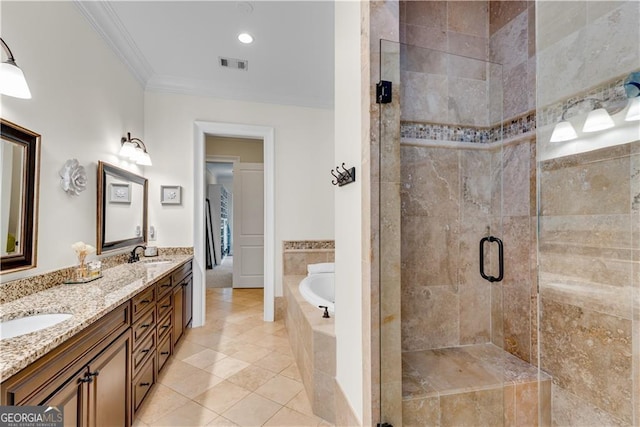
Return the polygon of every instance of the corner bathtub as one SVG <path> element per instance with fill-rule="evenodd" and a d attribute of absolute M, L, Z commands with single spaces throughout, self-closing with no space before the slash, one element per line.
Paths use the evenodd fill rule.
<path fill-rule="evenodd" d="M 304 299 L 311 304 L 317 307 L 322 306 L 327 306 L 330 313 L 335 313 L 334 305 L 335 295 L 334 273 L 317 273 L 306 276 L 299 284 L 299 290 Z"/>

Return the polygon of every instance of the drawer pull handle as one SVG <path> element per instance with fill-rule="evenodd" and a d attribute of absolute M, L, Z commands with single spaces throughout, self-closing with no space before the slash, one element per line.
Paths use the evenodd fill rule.
<path fill-rule="evenodd" d="M 164 284 L 160 286 L 162 287 L 166 287 L 164 288 L 168 287 L 172 287 L 171 286 L 170 282 L 169 284 Z"/>
<path fill-rule="evenodd" d="M 151 350 L 149 349 L 145 349 L 141 350 L 141 353 L 147 353 Z"/>
<path fill-rule="evenodd" d="M 141 324 L 140 327 L 143 328 L 147 328 L 151 326 L 150 324 Z"/>
<path fill-rule="evenodd" d="M 146 299 L 139 302 L 146 304 L 151 302 L 152 301 Z"/>
<path fill-rule="evenodd" d="M 164 329 L 165 329 L 170 327 L 170 325 L 162 325 L 161 328 Z"/>
<path fill-rule="evenodd" d="M 161 308 L 168 308 L 172 306 L 169 305 L 162 305 Z"/>
<path fill-rule="evenodd" d="M 169 351 L 165 351 L 163 352 L 159 353 L 162 355 L 169 355 Z"/>
<path fill-rule="evenodd" d="M 148 383 L 144 382 L 146 383 L 140 383 L 140 386 L 147 387 L 151 385 L 152 384 Z"/>
<path fill-rule="evenodd" d="M 99 375 L 99 371 L 93 371 L 95 372 L 90 372 L 86 375 L 91 378 L 92 377 L 98 376 Z"/>

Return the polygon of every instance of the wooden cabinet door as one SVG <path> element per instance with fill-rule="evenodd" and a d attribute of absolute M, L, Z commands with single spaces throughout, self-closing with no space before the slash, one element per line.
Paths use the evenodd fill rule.
<path fill-rule="evenodd" d="M 86 409 L 88 397 L 88 389 L 86 386 L 86 378 L 87 370 L 84 369 L 69 380 L 44 402 L 39 404 L 43 406 L 55 406 L 62 407 L 65 427 L 83 427 L 87 426 L 88 418 L 88 414 Z"/>
<path fill-rule="evenodd" d="M 89 392 L 89 423 L 90 427 L 115 426 L 131 426 L 131 369 L 129 356 L 131 349 L 131 335 L 128 331 L 115 341 L 104 351 L 90 362 L 87 376 L 93 380 L 88 384 Z"/>
<path fill-rule="evenodd" d="M 184 279 L 183 286 L 183 330 L 187 328 L 190 324 L 192 320 L 192 309 L 193 301 L 192 303 L 193 295 L 193 284 L 192 275 L 190 275 Z"/>
<path fill-rule="evenodd" d="M 173 290 L 174 295 L 173 302 L 173 344 L 175 345 L 181 337 L 183 333 L 184 329 L 184 320 L 183 316 L 184 306 L 184 293 L 183 289 L 182 284 L 178 284 Z"/>

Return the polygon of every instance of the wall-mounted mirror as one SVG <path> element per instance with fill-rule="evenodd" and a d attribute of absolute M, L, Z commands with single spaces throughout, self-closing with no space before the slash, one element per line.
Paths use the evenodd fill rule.
<path fill-rule="evenodd" d="M 98 235 L 97 253 L 113 250 L 146 243 L 148 182 L 146 178 L 109 164 L 98 161 L 98 218 L 97 225 Z"/>
<path fill-rule="evenodd" d="M 40 141 L 40 135 L 0 118 L 0 132 L 1 136 L 0 155 L 1 172 L 0 177 L 1 196 L 0 235 L 0 246 L 1 262 L 0 273 L 4 273 L 32 268 L 36 266 L 37 250 L 37 229 Z"/>

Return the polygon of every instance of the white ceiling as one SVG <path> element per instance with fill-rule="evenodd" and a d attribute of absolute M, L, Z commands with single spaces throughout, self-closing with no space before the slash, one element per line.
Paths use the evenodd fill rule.
<path fill-rule="evenodd" d="M 334 38 L 333 1 L 319 1 L 76 1 L 78 8 L 121 58 L 146 89 L 250 101 L 327 108 L 333 108 Z M 225 57 L 248 60 L 248 71 L 226 69 L 219 66 L 219 57 Z M 237 40 L 239 32 L 249 32 L 255 39 L 251 45 L 244 45 Z"/>

